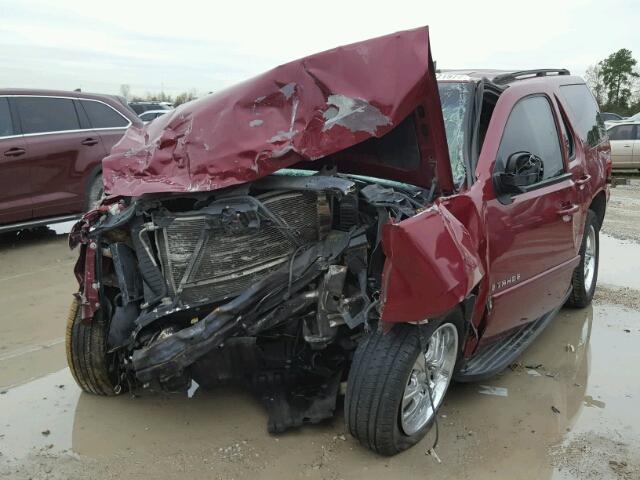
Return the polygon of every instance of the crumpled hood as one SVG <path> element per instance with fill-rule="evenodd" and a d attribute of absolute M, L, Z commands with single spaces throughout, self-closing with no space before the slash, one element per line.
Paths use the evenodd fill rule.
<path fill-rule="evenodd" d="M 373 165 L 351 160 L 342 171 L 375 175 L 425 186 L 431 182 L 425 173 L 428 156 L 448 161 L 441 111 L 429 45 L 428 27 L 422 27 L 337 48 L 285 64 L 247 81 L 179 107 L 141 128 L 131 126 L 103 163 L 103 175 L 106 191 L 113 195 L 137 196 L 145 193 L 209 191 L 251 181 L 302 161 L 312 161 L 340 151 L 372 137 L 380 137 L 392 129 L 420 105 L 425 109 L 429 126 L 428 133 L 422 132 L 420 147 L 423 164 L 413 172 L 383 165 Z"/>

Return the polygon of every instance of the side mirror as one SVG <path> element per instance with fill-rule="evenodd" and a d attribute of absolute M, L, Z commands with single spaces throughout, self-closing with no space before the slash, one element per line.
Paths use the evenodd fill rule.
<path fill-rule="evenodd" d="M 543 161 L 537 156 L 529 152 L 521 151 L 513 153 L 509 156 L 506 164 L 505 171 L 494 175 L 494 183 L 498 193 L 503 195 L 523 193 L 528 187 L 541 181 L 544 175 L 544 168 Z"/>

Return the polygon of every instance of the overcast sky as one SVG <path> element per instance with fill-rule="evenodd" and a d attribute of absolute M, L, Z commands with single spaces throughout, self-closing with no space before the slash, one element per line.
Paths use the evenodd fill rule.
<path fill-rule="evenodd" d="M 0 87 L 36 87 L 118 93 L 120 84 L 130 84 L 132 93 L 158 92 L 162 89 L 172 94 L 194 88 L 201 93 L 215 91 L 295 58 L 343 44 L 428 24 L 430 28 L 433 54 L 439 68 L 458 68 L 471 67 L 504 68 L 565 67 L 581 75 L 587 67 L 620 48 L 629 48 L 640 61 L 640 2 L 636 0 L 535 0 L 526 2 L 489 0 L 465 1 L 357 1 L 347 0 L 303 1 L 257 1 L 227 0 L 222 2 L 114 0 L 96 2 L 92 0 L 0 0 Z"/>

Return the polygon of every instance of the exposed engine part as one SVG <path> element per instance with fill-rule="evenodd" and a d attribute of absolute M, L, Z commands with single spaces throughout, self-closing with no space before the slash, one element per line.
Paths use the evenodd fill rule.
<path fill-rule="evenodd" d="M 341 230 L 346 231 L 358 225 L 359 217 L 359 207 L 357 195 L 350 194 L 344 197 L 339 203 L 338 217 L 337 228 Z"/>
<path fill-rule="evenodd" d="M 322 348 L 337 335 L 336 319 L 342 320 L 342 315 L 340 311 L 342 295 L 347 272 L 347 267 L 342 265 L 330 265 L 322 280 L 320 285 L 317 303 L 317 312 L 315 318 L 311 319 L 305 319 L 303 325 L 304 339 L 314 348 Z"/>
<path fill-rule="evenodd" d="M 246 201 L 238 201 L 229 205 L 226 199 L 220 209 L 218 203 L 197 212 L 174 214 L 159 212 L 153 219 L 161 227 L 156 230 L 156 241 L 163 272 L 168 281 L 170 294 L 189 304 L 218 301 L 233 297 L 260 279 L 284 265 L 298 246 L 320 240 L 328 233 L 331 222 L 331 212 L 325 195 L 320 192 L 272 192 L 255 197 L 278 221 L 267 218 L 258 207 Z"/>
<path fill-rule="evenodd" d="M 103 314 L 110 318 L 108 349 L 118 360 L 122 384 L 147 386 L 171 391 L 188 389 L 192 378 L 202 385 L 236 382 L 252 387 L 270 412 L 269 431 L 278 431 L 307 422 L 317 422 L 333 415 L 339 384 L 356 344 L 355 339 L 375 323 L 384 255 L 380 245 L 381 226 L 391 218 L 401 219 L 412 215 L 425 204 L 428 193 L 415 187 L 372 182 L 360 177 L 343 177 L 335 172 L 323 171 L 316 175 L 273 175 L 248 184 L 210 194 L 154 196 L 120 202 L 85 234 L 98 253 L 95 257 L 97 278 L 109 280 L 98 285 Z"/>

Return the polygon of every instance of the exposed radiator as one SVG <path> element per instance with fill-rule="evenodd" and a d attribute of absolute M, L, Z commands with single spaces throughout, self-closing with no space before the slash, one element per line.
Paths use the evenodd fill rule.
<path fill-rule="evenodd" d="M 232 233 L 221 227 L 211 226 L 208 235 L 203 235 L 207 217 L 196 212 L 189 215 L 176 214 L 169 226 L 156 231 L 156 239 L 161 266 L 172 295 L 177 295 L 187 304 L 218 301 L 235 296 L 266 275 L 280 268 L 288 261 L 296 246 L 278 226 L 263 220 L 259 229 L 251 232 Z M 330 220 L 329 207 L 324 193 L 287 191 L 283 192 L 272 192 L 256 197 L 274 214 L 279 217 L 295 232 L 302 243 L 316 242 Z M 188 268 L 195 255 L 196 259 L 188 272 Z"/>

